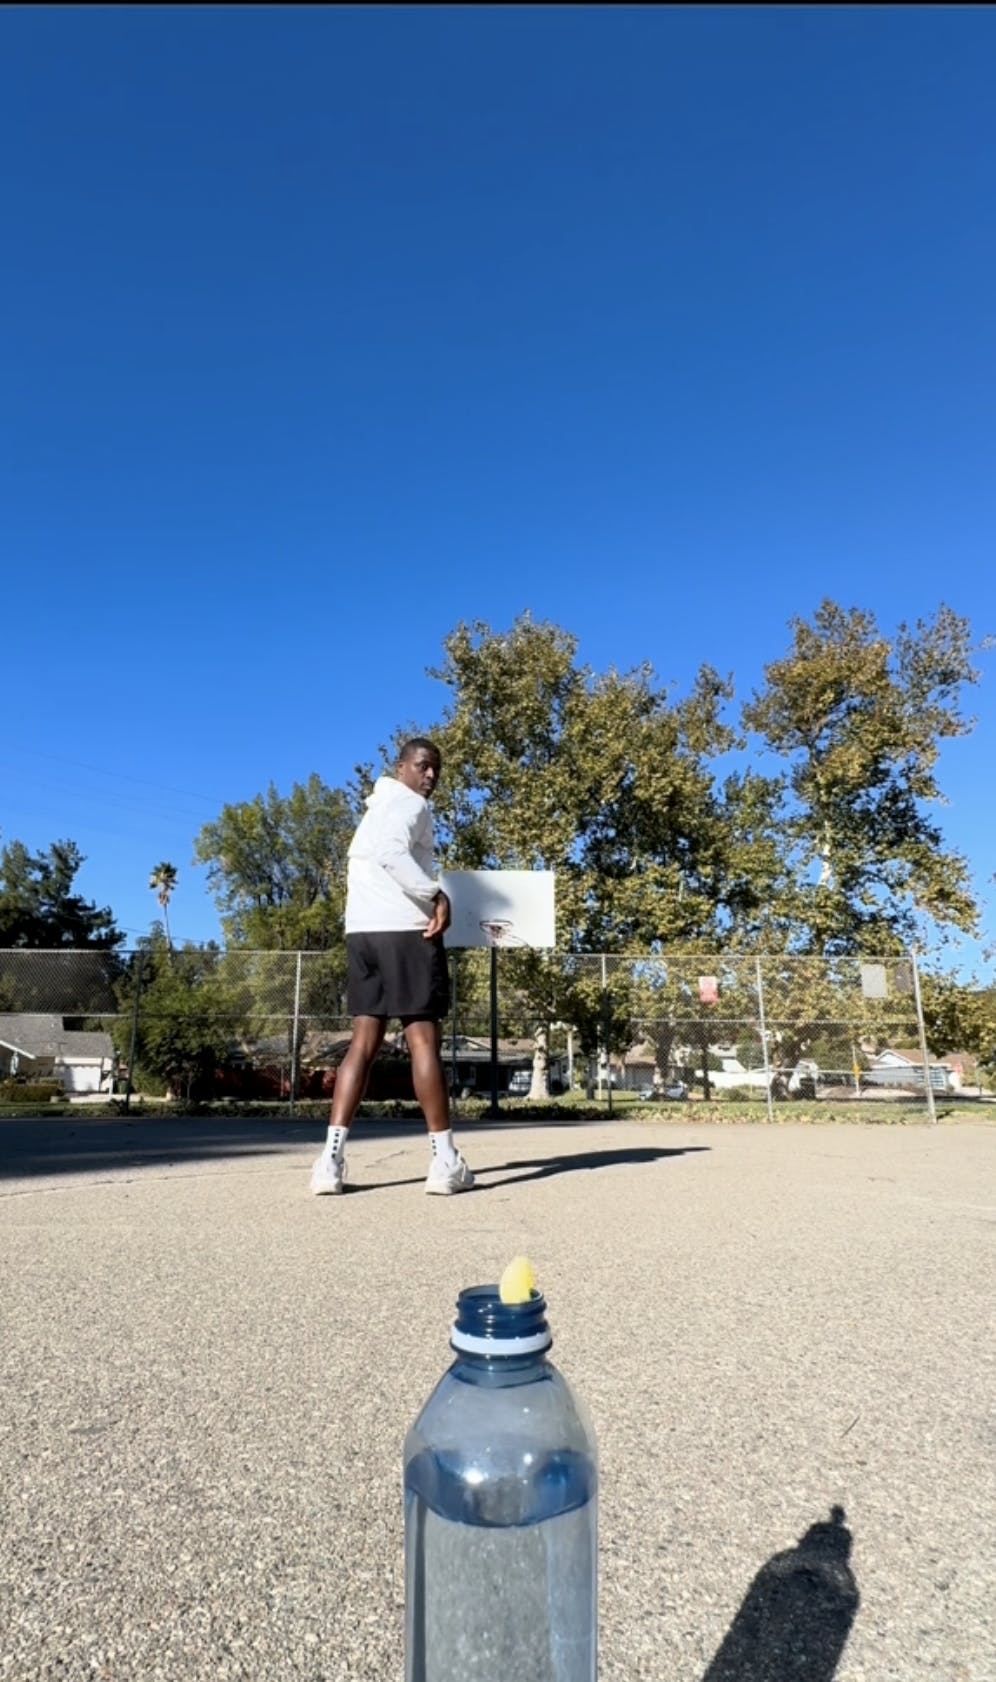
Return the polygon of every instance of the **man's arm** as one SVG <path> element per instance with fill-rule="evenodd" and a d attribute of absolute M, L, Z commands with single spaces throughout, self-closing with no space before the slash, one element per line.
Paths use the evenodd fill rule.
<path fill-rule="evenodd" d="M 451 903 L 447 895 L 443 890 L 439 889 L 429 923 L 424 932 L 424 938 L 432 939 L 441 934 L 449 927 L 451 920 Z"/>
<path fill-rule="evenodd" d="M 374 855 L 376 860 L 409 896 L 426 901 L 435 897 L 440 891 L 440 884 L 423 870 L 411 853 L 412 825 L 399 823 L 396 819 L 390 826 L 386 825 L 377 838 Z"/>
<path fill-rule="evenodd" d="M 449 903 L 438 881 L 424 871 L 413 855 L 412 845 L 418 821 L 418 814 L 403 820 L 395 813 L 385 814 L 373 850 L 375 859 L 409 897 L 422 902 L 436 901 L 431 915 L 434 922 L 440 913 L 439 900 L 446 900 L 445 928 L 449 922 Z"/>

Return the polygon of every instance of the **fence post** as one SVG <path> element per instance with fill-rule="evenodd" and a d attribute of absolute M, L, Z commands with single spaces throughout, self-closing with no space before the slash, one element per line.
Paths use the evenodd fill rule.
<path fill-rule="evenodd" d="M 927 1043 L 919 973 L 915 948 L 910 949 L 920 1048 L 923 1066 L 928 1116 L 931 1126 L 937 1123 L 936 1111 L 930 1073 L 929 1053 Z"/>
<path fill-rule="evenodd" d="M 604 1055 L 604 1064 L 606 1073 L 608 1114 L 611 1118 L 613 1114 L 613 1094 L 611 1057 L 610 1053 L 609 1012 L 607 985 L 607 973 L 606 958 L 604 953 L 601 958 L 602 1020 Z"/>
<path fill-rule="evenodd" d="M 133 1081 L 133 1076 L 137 1039 L 140 994 L 146 953 L 143 948 L 137 954 L 137 961 L 130 1040 L 124 1107 L 125 1113 L 129 1112 Z"/>
<path fill-rule="evenodd" d="M 450 1108 L 454 1119 L 458 1119 L 457 1099 L 458 1085 L 458 1056 L 457 1052 L 458 1006 L 459 949 L 454 948 L 452 952 L 451 1023 L 451 1047 Z"/>
<path fill-rule="evenodd" d="M 767 1113 L 769 1124 L 774 1122 L 772 1083 L 764 1003 L 761 962 L 760 955 L 755 956 L 756 983 L 766 1088 Z"/>
<path fill-rule="evenodd" d="M 299 950 L 296 955 L 296 965 L 292 1036 L 292 1046 L 289 1099 L 289 1114 L 293 1116 L 295 1103 L 298 1074 L 299 1050 L 298 1044 L 302 966 L 302 954 Z"/>

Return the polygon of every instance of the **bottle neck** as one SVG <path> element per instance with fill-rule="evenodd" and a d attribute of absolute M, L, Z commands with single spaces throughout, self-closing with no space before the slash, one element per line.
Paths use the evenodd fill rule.
<path fill-rule="evenodd" d="M 544 1379 L 551 1370 L 545 1350 L 528 1354 L 496 1356 L 461 1351 L 457 1352 L 449 1372 L 458 1381 L 484 1388 L 507 1388 L 528 1384 Z"/>
<path fill-rule="evenodd" d="M 479 1357 L 489 1360 L 539 1356 L 550 1347 L 552 1340 L 546 1317 L 545 1299 L 535 1291 L 525 1303 L 503 1304 L 495 1285 L 471 1287 L 461 1292 L 457 1304 L 457 1316 L 451 1330 L 451 1345 L 458 1355 Z"/>

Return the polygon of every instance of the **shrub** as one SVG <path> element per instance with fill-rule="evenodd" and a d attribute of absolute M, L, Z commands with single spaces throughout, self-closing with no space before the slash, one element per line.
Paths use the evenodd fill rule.
<path fill-rule="evenodd" d="M 0 1082 L 0 1102 L 37 1103 L 47 1102 L 64 1097 L 64 1090 L 61 1083 L 52 1081 L 40 1081 L 32 1083 L 10 1079 Z"/>

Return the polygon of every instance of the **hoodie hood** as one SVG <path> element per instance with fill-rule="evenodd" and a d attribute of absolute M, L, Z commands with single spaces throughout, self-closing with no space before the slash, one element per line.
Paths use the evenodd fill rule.
<path fill-rule="evenodd" d="M 409 789 L 394 776 L 385 775 L 378 778 L 371 793 L 366 797 L 366 806 L 368 810 L 380 810 L 387 804 L 395 800 L 408 801 L 414 800 L 425 805 L 424 797 Z"/>

